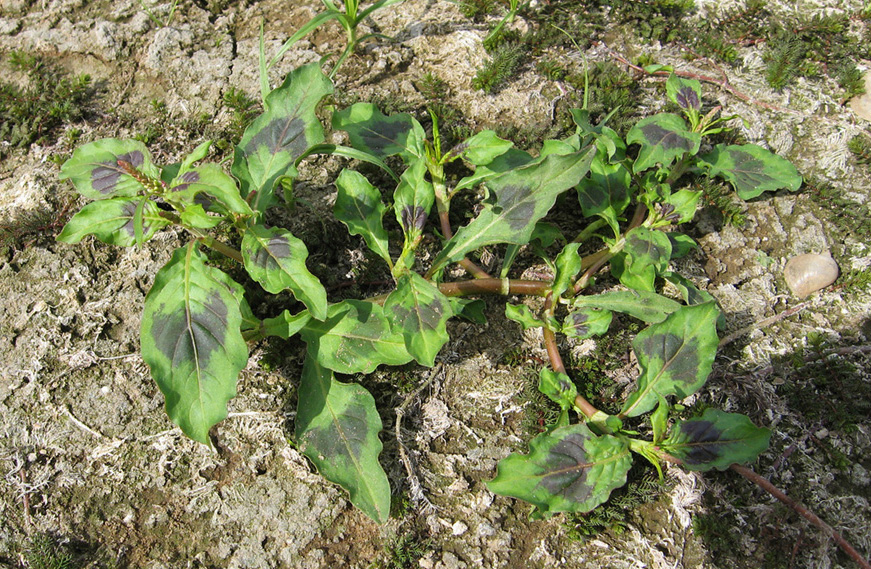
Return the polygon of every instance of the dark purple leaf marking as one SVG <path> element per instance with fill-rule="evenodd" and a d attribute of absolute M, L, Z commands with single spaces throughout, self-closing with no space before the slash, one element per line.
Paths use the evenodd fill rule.
<path fill-rule="evenodd" d="M 679 105 L 683 108 L 692 108 L 697 110 L 701 107 L 698 95 L 695 90 L 688 86 L 685 86 L 680 89 L 676 95 L 676 99 Z"/>
<path fill-rule="evenodd" d="M 368 429 L 366 407 L 362 405 L 351 405 L 343 410 L 341 414 L 334 417 L 334 421 L 329 426 L 309 429 L 302 437 L 305 444 L 315 450 L 321 460 L 325 459 L 342 461 L 344 459 L 350 461 L 350 457 L 359 457 L 364 451 Z"/>
<path fill-rule="evenodd" d="M 770 182 L 773 178 L 765 173 L 765 166 L 763 162 L 757 159 L 751 154 L 734 149 L 730 149 L 729 153 L 734 163 L 734 168 L 732 168 L 736 178 L 736 183 L 741 187 L 754 188 Z"/>
<path fill-rule="evenodd" d="M 518 231 L 522 230 L 529 224 L 531 219 L 535 212 L 535 204 L 530 187 L 518 185 L 506 185 L 497 191 L 497 202 L 493 209 L 493 214 L 502 215 L 511 230 Z"/>
<path fill-rule="evenodd" d="M 122 211 L 122 217 L 129 217 L 128 221 L 124 225 L 121 230 L 127 233 L 131 238 L 135 238 L 135 227 L 134 222 L 135 212 L 137 208 L 137 203 L 134 201 L 129 201 L 124 204 Z"/>
<path fill-rule="evenodd" d="M 191 302 L 186 303 L 187 309 L 183 311 L 168 309 L 165 305 L 158 307 L 153 316 L 152 333 L 157 348 L 171 363 L 173 367 L 180 367 L 193 360 L 199 369 L 205 369 L 209 367 L 212 352 L 223 350 L 228 324 L 228 309 L 219 293 L 213 292 L 205 303 L 199 306 Z"/>
<path fill-rule="evenodd" d="M 425 225 L 427 218 L 427 214 L 423 207 L 417 206 L 406 206 L 401 213 L 401 217 L 403 229 L 407 231 L 414 229 L 418 231 L 422 231 Z"/>
<path fill-rule="evenodd" d="M 584 448 L 585 437 L 578 433 L 572 433 L 562 439 L 548 451 L 544 467 L 547 472 L 538 483 L 552 494 L 562 496 L 567 500 L 579 503 L 587 500 L 592 493 L 593 488 L 586 484 L 587 471 L 592 465 L 586 462 L 587 454 Z"/>
<path fill-rule="evenodd" d="M 136 168 L 140 167 L 144 162 L 144 156 L 142 152 L 137 150 L 116 157 L 114 161 L 103 162 L 92 170 L 91 175 L 91 182 L 93 189 L 103 194 L 108 194 L 112 192 L 120 179 L 122 174 L 128 174 L 118 162 L 125 162 Z"/>
<path fill-rule="evenodd" d="M 681 433 L 687 437 L 690 441 L 681 445 L 690 447 L 684 456 L 684 460 L 690 464 L 702 464 L 712 462 L 719 456 L 718 445 L 722 432 L 716 428 L 714 423 L 710 421 L 700 420 L 692 420 L 682 423 L 680 427 Z"/>
<path fill-rule="evenodd" d="M 667 260 L 670 256 L 670 252 L 664 249 L 658 245 L 651 235 L 650 239 L 646 239 L 641 235 L 633 233 L 627 237 L 626 244 L 627 250 L 631 250 L 634 255 L 645 255 L 649 257 L 653 263 L 658 263 L 664 259 Z"/>
<path fill-rule="evenodd" d="M 295 159 L 305 152 L 309 145 L 305 137 L 305 121 L 298 117 L 291 118 L 281 117 L 272 120 L 251 139 L 246 146 L 246 153 L 250 155 L 255 154 L 261 146 L 266 146 L 272 154 L 287 150 Z"/>
<path fill-rule="evenodd" d="M 589 319 L 588 314 L 580 311 L 569 314 L 570 325 L 578 336 L 582 336 L 589 333 L 589 326 L 585 325 L 585 322 Z"/>
<path fill-rule="evenodd" d="M 403 120 L 384 120 L 377 123 L 369 122 L 361 128 L 358 134 L 364 147 L 369 149 L 373 153 L 378 155 L 393 154 L 398 153 L 405 145 L 403 136 L 411 129 L 411 125 Z M 388 148 L 394 145 L 400 147 L 399 149 Z M 402 136 L 403 141 L 399 141 Z"/>
<path fill-rule="evenodd" d="M 277 259 L 289 259 L 291 255 L 290 241 L 284 236 L 280 235 L 275 235 L 270 237 L 264 248 L 258 248 L 254 253 L 252 259 L 255 265 L 270 270 L 278 269 L 278 264 Z"/>
<path fill-rule="evenodd" d="M 665 129 L 654 123 L 649 123 L 639 127 L 649 144 L 657 145 L 662 147 L 667 150 L 678 149 L 686 151 L 691 151 L 694 147 L 694 142 L 689 138 L 681 136 L 680 133 Z"/>
<path fill-rule="evenodd" d="M 700 365 L 697 346 L 692 340 L 686 341 L 674 334 L 668 333 L 654 334 L 644 338 L 636 352 L 652 354 L 651 358 L 662 359 L 662 373 L 669 372 L 674 383 L 684 383 L 689 389 L 697 380 L 697 375 Z M 688 394 L 678 391 L 676 395 L 683 397 Z"/>
<path fill-rule="evenodd" d="M 396 316 L 398 322 L 400 322 L 413 333 L 420 332 L 422 328 L 428 331 L 436 330 L 445 312 L 445 307 L 439 298 L 432 298 L 425 305 L 420 305 L 418 310 L 410 309 L 400 305 L 396 305 L 393 311 Z"/>
<path fill-rule="evenodd" d="M 173 187 L 173 191 L 183 191 L 188 189 L 190 185 L 199 181 L 200 179 L 200 174 L 195 171 L 189 171 L 181 176 L 179 184 Z"/>

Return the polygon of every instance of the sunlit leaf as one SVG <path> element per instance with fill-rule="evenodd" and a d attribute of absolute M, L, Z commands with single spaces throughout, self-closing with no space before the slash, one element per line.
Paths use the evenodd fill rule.
<path fill-rule="evenodd" d="M 378 435 L 383 426 L 371 394 L 360 385 L 343 383 L 335 379 L 332 371 L 319 365 L 316 358 L 309 354 L 305 361 L 299 389 L 296 422 L 296 437 L 301 451 L 314 463 L 321 475 L 348 491 L 353 504 L 378 523 L 385 523 L 389 517 L 391 493 L 387 477 L 377 458 L 383 447 Z"/>
<path fill-rule="evenodd" d="M 98 200 L 116 197 L 131 197 L 143 192 L 145 188 L 142 182 L 148 179 L 159 180 L 161 171 L 151 162 L 151 156 L 144 144 L 135 140 L 103 139 L 78 147 L 74 152 L 71 158 L 64 163 L 59 176 L 62 180 L 69 179 L 81 195 L 91 199 Z"/>
<path fill-rule="evenodd" d="M 146 297 L 141 330 L 141 352 L 166 400 L 166 409 L 170 419 L 194 440 L 210 445 L 208 430 L 227 416 L 227 401 L 236 395 L 237 376 L 247 363 L 248 351 L 240 330 L 242 322 L 240 307 L 243 290 L 227 274 L 205 264 L 206 256 L 192 245 L 176 249 L 168 263 L 156 274 L 153 286 Z"/>
<path fill-rule="evenodd" d="M 663 232 L 642 227 L 635 228 L 626 233 L 624 250 L 614 257 L 611 262 L 612 271 L 622 284 L 634 289 L 653 292 L 656 277 L 665 271 L 671 258 L 671 242 Z"/>
<path fill-rule="evenodd" d="M 771 433 L 768 429 L 756 427 L 747 416 L 735 413 L 727 413 L 710 407 L 698 418 L 678 422 L 673 427 L 668 438 L 660 444 L 663 450 L 680 459 L 688 470 L 705 471 L 713 469 L 724 470 L 731 465 L 752 462 L 768 448 Z"/>
<path fill-rule="evenodd" d="M 416 273 L 408 272 L 398 279 L 397 288 L 387 298 L 384 303 L 384 313 L 389 318 L 394 331 L 399 333 L 403 338 L 408 351 L 418 363 L 430 367 L 434 365 L 436 356 L 444 344 L 449 340 L 446 325 L 453 312 L 449 299 L 435 286 Z"/>
<path fill-rule="evenodd" d="M 590 176 L 582 179 L 577 188 L 579 200 L 585 217 L 600 216 L 607 221 L 616 235 L 620 233 L 619 224 L 619 217 L 630 203 L 629 191 L 630 173 L 622 164 L 606 164 L 598 155 L 591 165 Z"/>
<path fill-rule="evenodd" d="M 426 163 L 422 160 L 417 160 L 403 174 L 394 193 L 394 210 L 397 220 L 403 229 L 407 242 L 412 240 L 422 232 L 435 199 L 432 183 L 425 179 L 427 171 Z"/>
<path fill-rule="evenodd" d="M 579 308 L 584 307 L 593 307 L 627 314 L 648 323 L 659 323 L 666 319 L 668 315 L 678 310 L 681 306 L 678 302 L 653 292 L 634 290 L 599 293 L 601 294 L 579 296 L 574 299 L 572 305 Z"/>
<path fill-rule="evenodd" d="M 346 131 L 350 138 L 352 147 L 371 153 L 380 158 L 399 154 L 407 162 L 412 162 L 414 158 L 422 158 L 426 156 L 423 144 L 425 134 L 420 124 L 410 114 L 404 113 L 386 116 L 371 103 L 357 103 L 348 108 L 333 114 L 332 125 L 334 129 Z"/>
<path fill-rule="evenodd" d="M 700 147 L 701 135 L 688 129 L 684 120 L 675 114 L 661 113 L 642 120 L 635 124 L 626 136 L 627 144 L 639 143 L 641 147 L 633 167 L 634 172 L 639 173 L 657 164 L 661 164 L 666 167 L 672 164 L 675 159 L 681 157 L 686 153 L 693 154 L 697 153 Z"/>
<path fill-rule="evenodd" d="M 223 172 L 217 164 L 205 164 L 192 169 L 186 170 L 175 178 L 170 185 L 170 193 L 166 199 L 174 199 L 181 203 L 189 203 L 195 200 L 204 202 L 207 209 L 211 204 L 202 194 L 218 201 L 226 210 L 242 215 L 252 215 L 253 211 L 246 201 L 242 199 L 239 188 L 233 178 Z"/>
<path fill-rule="evenodd" d="M 113 198 L 88 203 L 68 221 L 56 240 L 67 243 L 77 243 L 84 237 L 92 234 L 102 242 L 119 246 L 131 246 L 137 243 L 134 221 L 136 211 L 142 199 Z M 159 216 L 160 210 L 154 202 L 146 201 L 143 206 L 142 216 L 142 240 L 148 240 L 161 228 L 167 226 L 171 222 Z"/>
<path fill-rule="evenodd" d="M 641 372 L 637 384 L 637 390 L 630 395 L 624 405 L 620 415 L 634 417 L 654 409 L 660 397 L 676 396 L 681 399 L 696 392 L 705 382 L 711 371 L 718 344 L 716 323 L 719 312 L 714 302 L 700 305 L 682 307 L 670 315 L 661 323 L 651 325 L 636 336 L 633 347 Z"/>
<path fill-rule="evenodd" d="M 383 217 L 386 212 L 386 206 L 382 203 L 380 192 L 361 174 L 352 170 L 344 169 L 336 182 L 338 192 L 334 210 L 335 217 L 344 223 L 352 235 L 361 235 L 369 248 L 390 264 L 392 263 L 389 255 L 387 233 L 383 226 Z"/>
<path fill-rule="evenodd" d="M 698 163 L 707 168 L 712 176 L 718 176 L 731 183 L 741 198 L 746 200 L 759 196 L 762 192 L 783 189 L 796 192 L 802 184 L 802 179 L 795 167 L 787 160 L 759 146 L 751 144 L 741 145 L 728 145 L 719 144 L 709 153 L 698 157 Z"/>
<path fill-rule="evenodd" d="M 702 94 L 700 82 L 694 79 L 688 79 L 671 74 L 666 82 L 666 89 L 668 97 L 676 104 L 683 109 L 692 109 L 697 111 L 701 109 L 701 98 Z"/>
<path fill-rule="evenodd" d="M 448 160 L 452 160 L 459 157 L 476 166 L 484 166 L 491 163 L 495 158 L 504 154 L 513 147 L 513 142 L 499 138 L 493 130 L 485 130 L 474 135 L 456 146 L 449 151 Z"/>
<path fill-rule="evenodd" d="M 512 454 L 499 463 L 496 477 L 486 485 L 496 494 L 518 498 L 534 504 L 545 517 L 558 512 L 588 512 L 607 500 L 611 491 L 624 485 L 632 460 L 626 440 L 609 435 L 595 436 L 586 425 L 581 423 L 558 428 L 549 433 L 541 434 L 531 441 L 529 455 Z"/>
<path fill-rule="evenodd" d="M 567 374 L 555 372 L 549 368 L 543 367 L 540 372 L 540 377 L 538 387 L 539 391 L 554 402 L 560 405 L 563 410 L 569 410 L 573 408 L 575 400 L 578 394 L 576 386 Z"/>
<path fill-rule="evenodd" d="M 561 331 L 567 336 L 578 339 L 584 339 L 604 334 L 608 331 L 612 320 L 612 313 L 611 311 L 593 307 L 582 307 L 573 310 L 565 317 Z"/>

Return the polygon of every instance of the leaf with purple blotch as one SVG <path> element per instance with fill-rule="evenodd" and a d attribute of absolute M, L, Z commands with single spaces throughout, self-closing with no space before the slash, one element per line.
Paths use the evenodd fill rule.
<path fill-rule="evenodd" d="M 701 417 L 677 422 L 672 428 L 668 438 L 661 443 L 662 450 L 682 460 L 684 467 L 693 471 L 707 471 L 715 468 L 722 471 L 732 465 L 752 462 L 768 448 L 771 433 L 769 429 L 756 427 L 747 416 L 735 413 L 728 413 L 709 407 Z"/>
<path fill-rule="evenodd" d="M 361 235 L 369 248 L 392 266 L 392 262 L 388 248 L 388 237 L 383 225 L 383 217 L 387 210 L 381 199 L 381 193 L 363 175 L 356 171 L 344 169 L 336 180 L 337 196 L 333 211 L 336 218 L 345 224 L 352 235 Z"/>
<path fill-rule="evenodd" d="M 69 179 L 81 195 L 94 200 L 99 200 L 117 197 L 131 197 L 141 193 L 147 188 L 144 184 L 159 184 L 160 170 L 152 163 L 150 154 L 143 143 L 135 140 L 113 139 L 102 139 L 77 148 L 70 159 L 61 166 L 60 180 Z"/>
<path fill-rule="evenodd" d="M 265 111 L 246 130 L 235 151 L 232 173 L 241 181 L 241 196 L 247 199 L 252 192 L 257 194 L 250 201 L 252 209 L 261 213 L 277 201 L 274 192 L 277 181 L 284 176 L 296 177 L 295 160 L 306 153 L 308 149 L 324 140 L 323 128 L 315 113 L 317 107 L 323 98 L 333 92 L 333 86 L 316 62 L 294 69 L 287 77 L 282 85 L 269 93 L 265 101 Z"/>
<path fill-rule="evenodd" d="M 396 218 L 403 230 L 406 240 L 406 246 L 417 238 L 422 232 L 435 199 L 433 184 L 426 179 L 427 170 L 426 163 L 422 160 L 414 162 L 401 176 L 400 181 L 394 193 L 394 210 Z"/>
<path fill-rule="evenodd" d="M 309 458 L 322 476 L 348 490 L 352 503 L 376 522 L 383 524 L 389 520 L 391 496 L 389 481 L 378 459 L 382 446 L 379 436 L 382 425 L 373 396 L 359 384 L 338 382 L 331 370 L 319 364 L 316 357 L 309 351 L 304 363 L 298 394 L 298 405 L 296 419 L 296 441 L 302 453 Z"/>
<path fill-rule="evenodd" d="M 131 246 L 137 244 L 135 225 L 136 211 L 141 201 L 146 198 L 131 199 L 125 198 L 114 198 L 92 202 L 86 205 L 69 220 L 56 240 L 67 243 L 77 243 L 84 237 L 91 234 L 104 243 L 120 246 Z M 159 215 L 161 211 L 153 201 L 145 201 L 141 214 L 142 224 L 142 233 L 140 243 L 151 238 L 160 229 L 171 223 Z"/>
<path fill-rule="evenodd" d="M 786 189 L 792 192 L 796 191 L 801 187 L 802 179 L 794 165 L 784 158 L 756 145 L 751 144 L 741 145 L 726 145 L 720 144 L 707 154 L 698 157 L 697 163 L 708 170 L 710 176 L 718 176 L 730 182 L 740 197 L 745 200 L 754 198 L 767 191 Z"/>
<path fill-rule="evenodd" d="M 332 125 L 334 129 L 346 131 L 354 148 L 370 153 L 382 159 L 389 156 L 399 155 L 408 163 L 425 157 L 424 141 L 425 135 L 423 128 L 411 115 L 404 113 L 386 116 L 371 103 L 357 103 L 348 108 L 333 114 Z"/>
<path fill-rule="evenodd" d="M 711 371 L 719 340 L 716 327 L 719 310 L 714 302 L 705 304 L 682 307 L 671 314 L 661 323 L 651 325 L 636 336 L 633 347 L 641 372 L 637 382 L 637 390 L 628 397 L 621 412 L 621 416 L 635 417 L 653 409 L 661 397 L 675 396 L 684 398 L 694 393 L 703 386 Z"/>
<path fill-rule="evenodd" d="M 672 250 L 670 240 L 662 231 L 654 230 L 642 226 L 633 229 L 626 233 L 624 249 L 612 258 L 611 263 L 612 273 L 626 286 L 633 289 L 654 292 L 655 278 L 666 270 L 671 257 Z"/>
<path fill-rule="evenodd" d="M 581 180 L 577 187 L 578 198 L 585 217 L 599 216 L 607 222 L 616 236 L 620 234 L 619 224 L 620 216 L 630 203 L 629 186 L 631 179 L 631 175 L 624 165 L 607 163 L 600 152 L 591 164 L 590 175 Z"/>
<path fill-rule="evenodd" d="M 243 289 L 223 272 L 206 264 L 206 256 L 192 244 L 177 249 L 170 260 L 156 275 L 153 286 L 146 297 L 141 330 L 141 353 L 166 400 L 166 409 L 170 418 L 188 437 L 211 446 L 208 430 L 227 416 L 227 402 L 235 396 L 238 373 L 247 365 L 248 349 L 241 332 L 242 318 L 240 306 L 243 299 Z"/>
<path fill-rule="evenodd" d="M 683 78 L 673 74 L 669 76 L 666 84 L 667 96 L 676 104 L 685 110 L 690 109 L 697 111 L 701 110 L 701 85 L 699 81 L 692 79 Z"/>
<path fill-rule="evenodd" d="M 180 173 L 169 185 L 169 192 L 166 197 L 167 201 L 182 203 L 189 203 L 193 201 L 204 202 L 209 206 L 211 200 L 203 199 L 201 194 L 205 194 L 218 202 L 226 210 L 241 215 L 250 216 L 254 213 L 250 206 L 241 196 L 237 183 L 216 164 L 205 164 L 195 168 L 183 169 Z"/>
<path fill-rule="evenodd" d="M 308 256 L 308 251 L 304 243 L 289 232 L 280 228 L 269 228 L 259 225 L 254 225 L 247 228 L 243 236 L 241 251 L 246 271 L 268 292 L 275 294 L 285 290 L 290 290 L 298 300 L 304 303 L 314 318 L 325 319 L 327 312 L 327 303 L 326 292 L 322 284 L 307 268 L 305 262 Z"/>
<path fill-rule="evenodd" d="M 557 512 L 588 512 L 607 500 L 613 490 L 625 484 L 627 474 L 633 462 L 628 443 L 625 439 L 607 435 L 598 436 L 592 433 L 584 423 L 561 427 L 537 436 L 531 442 L 529 455 L 513 453 L 499 463 L 496 477 L 486 485 L 496 494 L 518 498 L 531 503 L 538 508 L 537 517 L 548 517 Z"/>
<path fill-rule="evenodd" d="M 658 164 L 668 168 L 676 159 L 686 154 L 696 154 L 700 148 L 701 135 L 688 129 L 684 120 L 677 115 L 666 113 L 661 113 L 640 121 L 631 128 L 626 137 L 627 144 L 637 143 L 641 145 L 638 155 L 633 166 L 634 173 L 639 173 Z"/>
<path fill-rule="evenodd" d="M 581 295 L 574 298 L 571 306 L 578 308 L 597 308 L 624 313 L 648 323 L 659 323 L 666 319 L 669 315 L 680 308 L 681 304 L 676 301 L 653 292 L 636 290 L 614 291 L 591 295 Z"/>
<path fill-rule="evenodd" d="M 397 287 L 384 301 L 384 313 L 389 317 L 392 329 L 403 337 L 407 350 L 419 364 L 430 367 L 434 365 L 436 356 L 442 347 L 449 339 L 446 327 L 448 321 L 453 314 L 453 309 L 449 300 L 435 285 L 414 272 L 407 272 L 397 279 Z"/>
<path fill-rule="evenodd" d="M 569 337 L 579 339 L 585 339 L 603 334 L 607 332 L 610 326 L 612 319 L 612 313 L 611 311 L 593 307 L 581 307 L 570 312 L 564 319 L 562 329 L 562 333 Z"/>

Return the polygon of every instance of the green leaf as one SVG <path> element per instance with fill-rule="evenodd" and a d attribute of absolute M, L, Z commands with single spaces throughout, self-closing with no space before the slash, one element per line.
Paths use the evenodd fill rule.
<path fill-rule="evenodd" d="M 608 435 L 596 436 L 583 423 L 558 428 L 549 433 L 542 434 L 531 440 L 529 456 L 514 453 L 499 463 L 496 477 L 486 485 L 496 494 L 518 498 L 534 504 L 545 518 L 557 512 L 588 512 L 607 500 L 611 491 L 624 485 L 632 460 L 626 440 Z"/>
<path fill-rule="evenodd" d="M 137 243 L 134 219 L 137 208 L 144 198 L 133 199 L 114 198 L 88 203 L 68 221 L 57 238 L 58 241 L 69 243 L 78 243 L 84 236 L 92 234 L 104 243 L 120 246 L 131 246 Z M 142 238 L 147 241 L 160 229 L 171 223 L 159 215 L 160 210 L 153 201 L 144 201 L 142 215 Z"/>
<path fill-rule="evenodd" d="M 569 410 L 573 408 L 575 400 L 578 394 L 576 386 L 567 374 L 556 372 L 547 368 L 542 368 L 540 372 L 540 378 L 538 386 L 539 391 L 556 403 L 564 410 Z"/>
<path fill-rule="evenodd" d="M 650 417 L 653 434 L 653 444 L 658 445 L 664 437 L 668 426 L 668 418 L 670 407 L 664 397 L 660 396 L 658 398 L 658 405 Z"/>
<path fill-rule="evenodd" d="M 192 245 L 176 249 L 170 261 L 156 274 L 153 286 L 146 297 L 141 330 L 141 353 L 166 400 L 166 409 L 170 418 L 188 436 L 207 445 L 211 444 L 208 435 L 209 429 L 227 416 L 227 401 L 235 396 L 238 373 L 247 365 L 248 350 L 241 333 L 242 317 L 240 307 L 243 293 L 242 288 L 223 272 L 205 264 L 206 256 Z"/>
<path fill-rule="evenodd" d="M 476 166 L 485 166 L 491 163 L 495 158 L 504 154 L 510 150 L 513 146 L 513 142 L 499 138 L 493 130 L 484 130 L 467 139 L 450 150 L 444 161 L 447 162 L 459 157 Z"/>
<path fill-rule="evenodd" d="M 572 306 L 578 308 L 591 307 L 624 313 L 647 323 L 658 323 L 663 321 L 672 313 L 680 308 L 681 304 L 671 299 L 653 292 L 634 290 L 608 292 L 586 296 L 578 296 L 573 301 Z"/>
<path fill-rule="evenodd" d="M 554 299 L 559 298 L 572 284 L 575 277 L 580 271 L 582 267 L 582 260 L 580 256 L 577 252 L 582 243 L 568 243 L 562 250 L 555 259 L 556 273 L 552 287 L 552 294 Z"/>
<path fill-rule="evenodd" d="M 462 178 L 455 187 L 452 193 L 456 193 L 463 189 L 471 188 L 501 174 L 538 162 L 538 160 L 533 159 L 531 155 L 515 148 L 509 148 L 507 151 L 497 156 L 485 165 L 480 165 L 476 167 L 475 171 L 472 175 Z"/>
<path fill-rule="evenodd" d="M 668 97 L 676 104 L 683 109 L 692 109 L 697 111 L 701 109 L 701 98 L 702 94 L 700 82 L 694 79 L 683 78 L 673 74 L 669 76 L 666 84 L 666 89 Z"/>
<path fill-rule="evenodd" d="M 407 244 L 421 234 L 435 199 L 433 185 L 425 179 L 427 169 L 425 161 L 419 160 L 413 163 L 402 175 L 399 183 L 394 193 L 394 210 L 397 220 L 403 229 Z"/>
<path fill-rule="evenodd" d="M 500 243 L 524 244 L 528 242 L 538 221 L 546 215 L 555 202 L 558 195 L 577 184 L 588 171 L 595 152 L 593 147 L 568 155 L 552 155 L 537 164 L 511 171 L 487 182 L 487 187 L 495 197 L 495 203 L 488 204 L 479 216 L 457 231 L 432 264 L 436 271 L 449 262 L 460 260 L 469 252 L 489 244 Z"/>
<path fill-rule="evenodd" d="M 236 147 L 232 172 L 241 182 L 242 197 L 248 198 L 255 191 L 255 196 L 249 200 L 253 209 L 261 213 L 276 202 L 274 190 L 277 181 L 284 176 L 296 177 L 294 164 L 297 158 L 306 153 L 308 149 L 324 140 L 323 128 L 314 112 L 322 99 L 333 91 L 332 83 L 322 72 L 319 64 L 308 64 L 292 71 L 281 86 L 270 93 L 265 100 L 265 111 L 246 130 L 240 142 Z"/>
<path fill-rule="evenodd" d="M 184 226 L 205 229 L 209 229 L 218 225 L 223 221 L 223 217 L 209 216 L 201 205 L 197 203 L 193 203 L 187 205 L 180 215 L 181 222 Z"/>
<path fill-rule="evenodd" d="M 695 191 L 687 189 L 683 189 L 671 194 L 664 200 L 663 211 L 665 215 L 665 222 L 668 224 L 679 224 L 686 223 L 692 220 L 695 214 L 698 202 L 704 192 L 700 191 Z"/>
<path fill-rule="evenodd" d="M 447 321 L 454 314 L 449 300 L 437 287 L 416 273 L 409 272 L 398 278 L 397 287 L 387 298 L 384 303 L 384 313 L 390 320 L 393 331 L 401 334 L 408 351 L 419 364 L 429 367 L 434 366 L 436 356 L 442 347 L 449 339 L 446 327 Z"/>
<path fill-rule="evenodd" d="M 338 192 L 333 214 L 348 227 L 349 232 L 353 235 L 361 235 L 370 249 L 392 266 L 392 263 L 388 249 L 388 238 L 387 233 L 383 226 L 383 217 L 386 211 L 386 206 L 382 203 L 380 192 L 361 174 L 352 170 L 344 169 L 336 182 Z"/>
<path fill-rule="evenodd" d="M 268 318 L 263 320 L 261 326 L 261 333 L 263 337 L 274 336 L 287 340 L 302 329 L 311 319 L 311 314 L 307 310 L 294 315 L 285 309 L 279 316 Z"/>
<path fill-rule="evenodd" d="M 700 248 L 699 247 L 695 240 L 686 234 L 677 232 L 667 232 L 666 234 L 671 242 L 672 248 L 671 258 L 674 259 L 686 256 L 691 250 Z"/>
<path fill-rule="evenodd" d="M 783 189 L 796 192 L 803 182 L 795 167 L 787 160 L 759 146 L 751 144 L 726 146 L 721 144 L 716 146 L 711 152 L 698 157 L 698 163 L 708 169 L 711 176 L 718 176 L 731 183 L 741 198 L 745 200 L 759 196 L 762 192 Z"/>
<path fill-rule="evenodd" d="M 98 200 L 116 197 L 131 197 L 141 193 L 145 190 L 142 179 L 149 178 L 156 181 L 160 179 L 160 170 L 151 162 L 151 155 L 144 144 L 136 140 L 102 139 L 79 147 L 74 152 L 71 158 L 64 163 L 59 176 L 61 180 L 69 179 L 81 195 L 94 200 Z"/>
<path fill-rule="evenodd" d="M 210 205 L 208 199 L 204 200 L 200 194 L 204 193 L 218 201 L 220 205 L 228 211 L 247 216 L 253 215 L 253 211 L 246 201 L 242 199 L 237 183 L 216 164 L 205 164 L 192 169 L 183 170 L 170 184 L 170 193 L 166 196 L 168 201 L 184 204 L 197 200 L 205 203 L 207 210 Z"/>
<path fill-rule="evenodd" d="M 530 310 L 528 306 L 521 304 L 517 305 L 506 303 L 505 308 L 505 315 L 508 319 L 516 322 L 522 325 L 524 330 L 541 327 L 547 327 L 547 324 Z"/>
<path fill-rule="evenodd" d="M 452 306 L 452 310 L 454 314 L 478 325 L 484 325 L 488 322 L 485 313 L 486 303 L 480 299 L 468 299 L 460 297 L 448 297 Z"/>
<path fill-rule="evenodd" d="M 714 303 L 692 306 L 684 306 L 670 315 L 661 323 L 652 325 L 637 335 L 633 345 L 641 372 L 638 380 L 637 391 L 631 394 L 624 405 L 621 415 L 635 417 L 653 409 L 660 398 L 674 395 L 680 398 L 687 397 L 702 387 L 711 371 L 718 344 L 716 322 L 719 311 Z"/>
<path fill-rule="evenodd" d="M 352 146 L 383 158 L 399 154 L 407 162 L 412 162 L 415 158 L 420 159 L 425 157 L 424 143 L 425 135 L 423 128 L 410 114 L 404 113 L 387 116 L 382 113 L 371 103 L 357 103 L 348 108 L 333 114 L 332 125 L 334 129 L 346 131 L 349 135 Z"/>
<path fill-rule="evenodd" d="M 383 426 L 371 394 L 360 385 L 344 383 L 336 380 L 332 371 L 319 365 L 316 358 L 310 353 L 305 360 L 299 390 L 299 397 L 296 421 L 296 437 L 301 450 L 314 464 L 322 476 L 348 490 L 352 503 L 380 525 L 389 519 L 391 493 L 388 479 L 378 460 L 382 445 L 378 435 Z"/>
<path fill-rule="evenodd" d="M 688 130 L 685 121 L 679 116 L 667 113 L 661 113 L 651 117 L 643 119 L 631 128 L 626 137 L 627 144 L 639 143 L 641 147 L 633 167 L 634 173 L 639 173 L 657 164 L 661 164 L 666 167 L 670 166 L 675 159 L 681 157 L 686 153 L 693 154 L 697 153 L 700 146 L 701 134 Z"/>
<path fill-rule="evenodd" d="M 403 336 L 393 330 L 381 306 L 370 302 L 354 300 L 346 300 L 329 307 L 327 318 L 323 321 L 310 321 L 301 332 L 302 337 L 309 345 L 319 364 L 340 373 L 371 373 L 379 365 L 403 365 L 414 358 L 407 350 Z"/>
<path fill-rule="evenodd" d="M 673 427 L 669 436 L 661 445 L 663 450 L 682 460 L 685 468 L 692 471 L 725 470 L 731 465 L 752 462 L 768 448 L 771 433 L 768 429 L 756 427 L 747 416 L 734 413 L 728 413 L 709 407 L 700 418 L 680 421 Z"/>
<path fill-rule="evenodd" d="M 634 228 L 627 233 L 623 251 L 612 259 L 611 264 L 612 272 L 626 286 L 637 290 L 650 292 L 654 290 L 655 278 L 666 270 L 671 257 L 671 243 L 667 235 L 660 231 L 652 230 L 642 226 Z"/>
<path fill-rule="evenodd" d="M 603 310 L 599 308 L 589 307 L 583 307 L 574 310 L 567 315 L 563 323 L 562 329 L 562 333 L 569 337 L 580 339 L 584 339 L 603 334 L 608 331 L 612 318 L 612 312 L 608 310 Z"/>
<path fill-rule="evenodd" d="M 187 155 L 179 165 L 179 174 L 182 174 L 193 169 L 193 164 L 203 159 L 207 156 L 212 143 L 212 141 L 207 140 L 199 145 L 191 152 Z"/>
<path fill-rule="evenodd" d="M 286 230 L 279 228 L 269 228 L 259 225 L 254 225 L 247 228 L 243 236 L 241 251 L 246 272 L 268 292 L 275 294 L 289 289 L 299 301 L 303 302 L 315 318 L 322 319 L 326 317 L 327 300 L 325 289 L 318 279 L 310 273 L 305 264 L 308 254 L 305 244 Z"/>
<path fill-rule="evenodd" d="M 606 164 L 598 155 L 591 165 L 590 176 L 582 180 L 577 188 L 579 200 L 585 217 L 599 216 L 606 220 L 616 236 L 620 234 L 619 223 L 619 217 L 630 203 L 629 186 L 631 179 L 629 171 L 621 164 Z"/>

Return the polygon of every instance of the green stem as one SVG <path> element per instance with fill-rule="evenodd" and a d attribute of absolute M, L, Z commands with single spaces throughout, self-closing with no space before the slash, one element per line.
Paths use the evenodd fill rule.
<path fill-rule="evenodd" d="M 216 239 L 199 229 L 185 226 L 181 221 L 179 216 L 171 212 L 162 211 L 159 215 L 164 218 L 183 228 L 209 247 L 218 252 L 244 265 L 244 259 L 240 251 Z"/>

